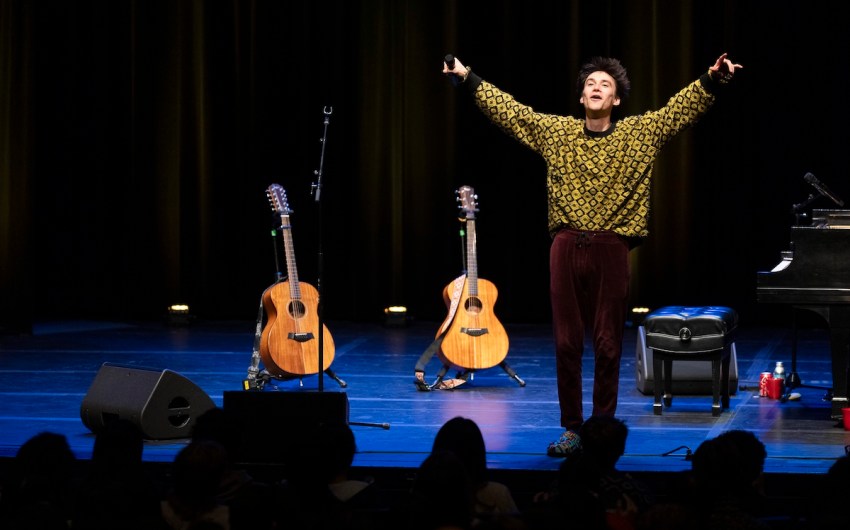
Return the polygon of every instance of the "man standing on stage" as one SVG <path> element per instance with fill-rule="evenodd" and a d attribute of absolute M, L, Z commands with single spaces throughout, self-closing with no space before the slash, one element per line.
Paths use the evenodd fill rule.
<path fill-rule="evenodd" d="M 442 70 L 468 89 L 480 111 L 502 130 L 543 157 L 547 166 L 548 228 L 553 239 L 550 251 L 550 288 L 556 356 L 557 384 L 563 434 L 548 446 L 547 455 L 566 457 L 580 448 L 579 428 L 583 424 L 581 362 L 585 329 L 589 327 L 594 349 L 593 416 L 615 416 L 629 282 L 628 253 L 648 235 L 651 170 L 660 149 L 678 133 L 697 122 L 711 107 L 722 86 L 727 85 L 740 65 L 732 62 L 724 52 L 704 74 L 673 96 L 661 109 L 613 121 L 612 112 L 628 96 L 630 85 L 626 70 L 617 59 L 596 57 L 581 67 L 577 81 L 577 92 L 585 111 L 584 119 L 539 113 L 484 80 L 458 60 L 450 57 Z"/>

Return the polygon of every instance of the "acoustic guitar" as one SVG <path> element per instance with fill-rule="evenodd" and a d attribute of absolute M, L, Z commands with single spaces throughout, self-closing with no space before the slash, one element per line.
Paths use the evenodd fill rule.
<path fill-rule="evenodd" d="M 299 282 L 294 249 L 290 217 L 291 211 L 288 205 L 285 190 L 278 184 L 272 184 L 266 192 L 273 209 L 280 217 L 287 271 L 287 279 L 270 287 L 263 293 L 262 300 L 267 317 L 267 321 L 261 335 L 260 356 L 270 374 L 285 377 L 319 373 L 319 320 L 317 311 L 319 296 L 316 288 L 306 282 Z M 329 369 L 334 357 L 334 343 L 327 326 L 322 324 L 322 371 Z"/>
<path fill-rule="evenodd" d="M 443 289 L 443 297 L 449 311 L 450 324 L 441 344 L 438 356 L 444 363 L 466 370 L 476 370 L 489 368 L 502 363 L 508 353 L 509 341 L 504 328 L 492 310 L 499 292 L 492 282 L 478 277 L 476 234 L 476 226 L 477 198 L 472 187 L 463 185 L 457 192 L 461 210 L 466 226 L 466 276 L 458 301 L 456 290 L 459 286 L 459 282 L 452 282 Z"/>

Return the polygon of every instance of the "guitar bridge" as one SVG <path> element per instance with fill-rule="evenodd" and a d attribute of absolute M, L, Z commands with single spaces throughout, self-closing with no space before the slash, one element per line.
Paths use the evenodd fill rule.
<path fill-rule="evenodd" d="M 460 331 L 469 335 L 475 337 L 481 336 L 489 332 L 487 328 L 470 328 L 462 327 Z"/>
<path fill-rule="evenodd" d="M 294 333 L 290 332 L 287 337 L 291 340 L 294 340 L 298 342 L 305 342 L 313 339 L 314 337 L 313 332 L 308 332 Z"/>

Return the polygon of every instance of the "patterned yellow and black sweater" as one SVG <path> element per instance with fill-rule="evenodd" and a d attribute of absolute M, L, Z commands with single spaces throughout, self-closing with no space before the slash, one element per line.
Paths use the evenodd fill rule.
<path fill-rule="evenodd" d="M 660 109 L 616 121 L 606 132 L 598 133 L 586 129 L 584 120 L 573 117 L 539 113 L 470 72 L 466 83 L 481 111 L 505 132 L 542 156 L 547 164 L 548 228 L 553 236 L 562 226 L 581 230 L 612 231 L 636 242 L 648 235 L 648 217 L 650 209 L 650 187 L 652 168 L 660 149 L 678 133 L 697 122 L 715 101 L 716 84 L 706 73 L 676 94 Z"/>

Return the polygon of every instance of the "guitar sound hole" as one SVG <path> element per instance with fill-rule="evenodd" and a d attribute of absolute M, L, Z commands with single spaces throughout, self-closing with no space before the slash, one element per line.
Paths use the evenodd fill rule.
<path fill-rule="evenodd" d="M 465 309 L 467 312 L 477 314 L 481 312 L 483 305 L 480 299 L 473 297 L 469 297 L 465 302 Z"/>
<path fill-rule="evenodd" d="M 288 311 L 290 315 L 294 318 L 302 318 L 305 314 L 305 306 L 303 302 L 299 300 L 291 300 L 288 306 Z"/>

